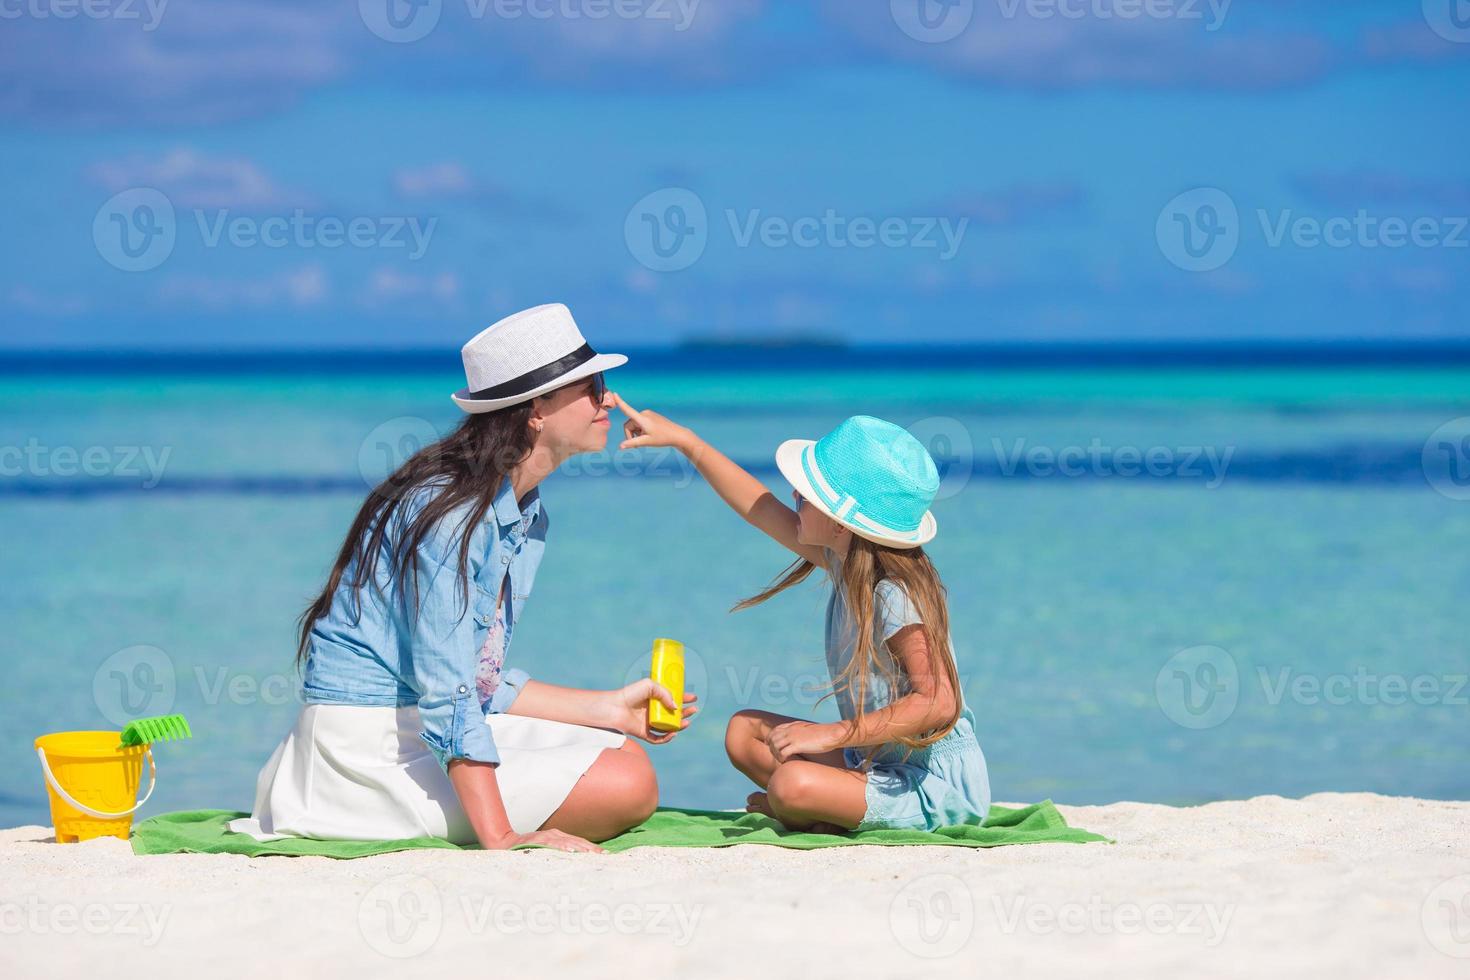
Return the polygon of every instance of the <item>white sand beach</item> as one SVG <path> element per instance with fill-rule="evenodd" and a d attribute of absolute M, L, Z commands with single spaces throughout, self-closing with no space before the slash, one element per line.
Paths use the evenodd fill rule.
<path fill-rule="evenodd" d="M 756 845 L 702 850 L 647 848 L 609 855 L 416 851 L 355 860 L 188 855 L 137 857 L 116 838 L 60 847 L 50 841 L 50 827 L 0 830 L 0 972 L 9 977 L 105 975 L 358 977 L 448 967 L 481 975 L 603 978 L 619 975 L 717 977 L 780 976 L 1097 976 L 1463 978 L 1470 974 L 1470 804 L 1333 792 L 1295 800 L 1271 796 L 1185 808 L 1126 802 L 1103 806 L 1059 807 L 1070 822 L 1117 839 L 1117 844 L 1007 846 L 994 849 L 849 847 L 804 852 Z"/>

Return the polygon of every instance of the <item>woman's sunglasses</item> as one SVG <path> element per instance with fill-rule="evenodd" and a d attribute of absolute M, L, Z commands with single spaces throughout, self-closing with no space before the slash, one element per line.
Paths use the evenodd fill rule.
<path fill-rule="evenodd" d="M 595 406 L 600 408 L 604 402 L 607 391 L 606 381 L 602 372 L 598 372 L 589 378 L 590 383 L 589 396 Z"/>
<path fill-rule="evenodd" d="M 587 394 L 595 406 L 601 407 L 605 399 L 607 391 L 606 383 L 602 371 L 587 378 L 578 380 L 555 390 L 560 391 L 578 386 L 587 386 Z M 553 392 L 547 392 L 543 397 L 550 397 Z"/>

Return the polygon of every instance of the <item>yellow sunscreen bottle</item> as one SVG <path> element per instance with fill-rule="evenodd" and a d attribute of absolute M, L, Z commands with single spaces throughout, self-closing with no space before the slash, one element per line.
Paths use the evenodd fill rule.
<path fill-rule="evenodd" d="M 680 641 L 664 638 L 658 638 L 653 641 L 650 677 L 657 683 L 669 691 L 676 705 L 682 708 L 684 692 L 684 646 Z M 649 698 L 649 727 L 660 732 L 674 732 L 680 730 L 682 723 L 682 710 L 672 712 L 656 698 Z"/>

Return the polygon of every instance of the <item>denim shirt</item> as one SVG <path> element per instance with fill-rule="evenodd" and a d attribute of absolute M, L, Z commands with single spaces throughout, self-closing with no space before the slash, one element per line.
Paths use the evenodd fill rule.
<path fill-rule="evenodd" d="M 412 490 L 397 510 L 379 555 L 373 583 L 365 583 L 354 603 L 350 585 L 357 571 L 355 559 L 347 565 L 327 613 L 317 620 L 310 632 L 303 690 L 305 703 L 388 706 L 418 705 L 423 730 L 420 734 L 445 770 L 454 757 L 497 764 L 499 757 L 484 715 L 508 710 L 529 677 L 524 669 L 506 668 L 492 699 L 481 706 L 476 686 L 479 653 L 495 615 L 505 576 L 510 578 L 505 615 L 507 626 L 514 625 L 529 594 L 544 551 L 548 520 L 536 487 L 518 504 L 510 479 L 505 479 L 470 541 L 466 573 L 470 582 L 467 606 L 458 576 L 459 542 L 468 506 L 447 513 L 416 551 L 418 614 L 411 615 L 412 579 L 400 582 L 391 558 L 391 542 L 440 489 L 438 484 Z"/>

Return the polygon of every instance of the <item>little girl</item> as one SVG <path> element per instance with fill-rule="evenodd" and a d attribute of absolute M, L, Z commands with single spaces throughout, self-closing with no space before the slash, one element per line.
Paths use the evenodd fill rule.
<path fill-rule="evenodd" d="M 824 725 L 760 710 L 741 710 L 731 717 L 725 745 L 732 763 L 765 791 L 751 794 L 746 810 L 773 816 L 789 829 L 834 832 L 855 829 L 925 829 L 983 822 L 990 805 L 988 774 L 970 710 L 964 705 L 949 629 L 944 587 L 922 546 L 934 537 L 937 523 L 928 509 L 940 483 L 933 459 L 912 435 L 897 425 L 867 416 L 850 417 L 820 440 L 788 440 L 776 452 L 777 466 L 794 488 L 795 510 L 780 503 L 762 483 L 689 430 L 651 411 L 637 411 L 613 396 L 628 419 L 621 447 L 670 446 L 685 454 L 732 510 L 799 556 L 778 580 L 734 609 L 754 606 L 805 580 L 819 565 L 834 584 L 826 615 L 826 657 L 842 721 Z"/>

